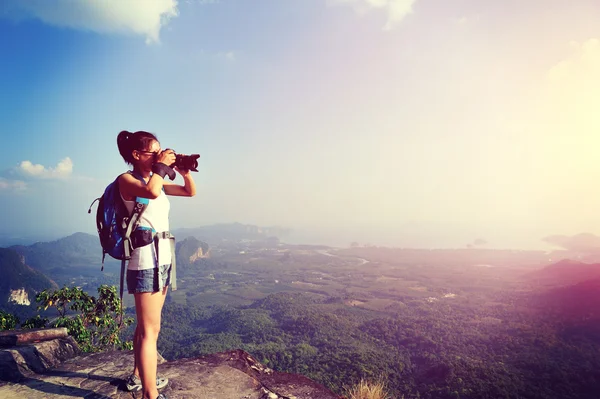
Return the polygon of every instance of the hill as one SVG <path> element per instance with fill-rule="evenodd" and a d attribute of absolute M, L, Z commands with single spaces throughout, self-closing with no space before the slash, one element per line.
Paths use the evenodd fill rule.
<path fill-rule="evenodd" d="M 60 285 L 85 285 L 95 279 L 102 278 L 101 268 L 102 252 L 98 236 L 84 233 L 76 233 L 58 240 L 47 242 L 40 242 L 27 246 L 18 245 L 9 248 L 23 256 L 26 264 L 39 271 L 49 276 Z M 113 270 L 117 271 L 117 261 L 107 256 L 107 266 L 111 265 Z M 101 283 L 110 281 L 101 281 Z"/>
<path fill-rule="evenodd" d="M 27 246 L 18 245 L 9 247 L 25 257 L 27 264 L 41 271 L 51 271 L 59 274 L 75 266 L 83 266 L 98 265 L 101 260 L 102 250 L 97 236 L 84 233 L 75 233 L 71 235 L 54 241 L 46 242 L 40 242 Z"/>
<path fill-rule="evenodd" d="M 557 286 L 567 286 L 598 278 L 600 278 L 600 264 L 596 263 L 591 264 L 568 259 L 563 260 L 545 267 L 538 271 L 529 274 L 528 278 L 542 285 Z"/>
<path fill-rule="evenodd" d="M 22 256 L 12 249 L 0 248 L 0 270 L 2 270 L 2 277 L 0 280 L 0 308 L 11 312 L 15 311 L 15 307 L 22 306 L 28 306 L 34 302 L 35 295 L 44 289 L 56 287 L 56 284 L 42 273 L 33 269 L 25 264 Z M 22 314 L 24 312 L 17 312 Z"/>
<path fill-rule="evenodd" d="M 210 249 L 207 243 L 199 240 L 194 237 L 190 236 L 181 241 L 177 242 L 176 247 L 176 255 L 178 271 L 178 277 L 184 277 L 189 274 L 194 265 L 210 256 Z"/>
<path fill-rule="evenodd" d="M 539 309 L 546 313 L 551 312 L 569 320 L 576 319 L 583 319 L 600 321 L 600 278 L 596 278 L 569 286 L 552 289 L 538 294 L 535 298 L 534 303 Z"/>

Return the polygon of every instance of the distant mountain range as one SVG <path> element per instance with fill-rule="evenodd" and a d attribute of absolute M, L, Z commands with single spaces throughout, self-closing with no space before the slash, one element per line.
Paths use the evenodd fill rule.
<path fill-rule="evenodd" d="M 102 256 L 102 252 L 98 237 L 94 235 L 80 232 L 53 241 L 39 242 L 29 245 L 14 245 L 9 247 L 25 257 L 26 263 L 34 268 L 50 275 L 71 275 L 73 269 L 99 268 Z M 237 223 L 219 224 L 195 228 L 177 229 L 172 232 L 179 242 L 191 237 L 201 240 L 207 245 L 223 241 L 260 240 L 286 233 L 288 230 L 276 227 L 266 228 L 253 225 L 246 225 Z M 113 262 L 111 258 L 107 256 L 107 262 Z"/>
<path fill-rule="evenodd" d="M 29 245 L 14 245 L 8 248 L 0 248 L 0 269 L 4 273 L 0 281 L 0 305 L 7 302 L 11 292 L 22 289 L 21 297 L 27 297 L 31 303 L 35 294 L 43 289 L 56 286 L 55 280 L 61 284 L 72 284 L 73 277 L 79 277 L 79 281 L 89 281 L 88 276 L 101 277 L 100 268 L 102 257 L 102 251 L 97 235 L 79 232 L 53 241 L 39 242 Z M 194 229 L 178 229 L 173 232 L 177 238 L 177 256 L 180 276 L 185 276 L 186 272 L 198 262 L 209 257 L 210 247 L 209 242 L 254 240 L 258 241 L 267 239 L 278 233 L 285 233 L 286 229 L 272 228 L 264 228 L 257 226 L 234 223 L 201 227 Z M 119 262 L 107 256 L 105 263 L 113 271 L 117 270 Z"/>
<path fill-rule="evenodd" d="M 234 241 L 247 239 L 250 240 L 259 240 L 271 237 L 276 237 L 280 238 L 290 234 L 291 230 L 286 228 L 278 227 L 263 227 L 238 223 L 230 223 L 226 224 L 217 224 L 195 228 L 188 228 L 176 229 L 173 232 L 177 238 L 182 239 L 191 236 L 209 243 L 214 243 L 223 240 L 229 240 Z"/>
<path fill-rule="evenodd" d="M 27 246 L 14 246 L 10 248 L 0 248 L 0 269 L 2 273 L 0 280 L 0 309 L 14 311 L 16 305 L 23 305 L 27 306 L 35 304 L 35 295 L 42 290 L 49 288 L 58 288 L 58 286 L 49 276 L 63 284 L 71 284 L 71 279 L 77 276 L 86 275 L 100 275 L 101 251 L 98 237 L 84 233 L 77 233 L 51 242 L 40 242 Z M 208 257 L 210 249 L 208 244 L 193 237 L 188 237 L 177 243 L 178 272 L 180 277 L 184 277 L 195 263 Z M 107 263 L 119 263 L 118 261 L 108 258 Z M 88 277 L 77 281 L 92 281 Z"/>

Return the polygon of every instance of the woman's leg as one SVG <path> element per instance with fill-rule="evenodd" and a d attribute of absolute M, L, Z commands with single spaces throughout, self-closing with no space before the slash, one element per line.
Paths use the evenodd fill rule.
<path fill-rule="evenodd" d="M 133 374 L 137 376 L 138 377 L 140 377 L 139 366 L 139 352 L 140 346 L 139 329 L 138 324 L 136 324 L 136 328 L 134 332 L 133 341 L 134 363 L 134 367 Z M 137 313 L 137 309 L 136 307 L 136 311 Z"/>
<path fill-rule="evenodd" d="M 137 319 L 138 323 L 136 328 L 138 345 L 137 360 L 136 365 L 139 371 L 142 384 L 142 388 L 143 398 L 154 399 L 159 395 L 156 386 L 157 360 L 157 341 L 160 330 L 161 316 L 161 312 L 165 301 L 167 290 L 166 286 L 162 292 L 150 293 L 134 293 Z"/>

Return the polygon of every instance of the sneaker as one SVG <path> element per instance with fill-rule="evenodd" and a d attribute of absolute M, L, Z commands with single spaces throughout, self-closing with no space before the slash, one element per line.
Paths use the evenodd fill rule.
<path fill-rule="evenodd" d="M 168 399 L 165 395 L 161 393 L 157 398 L 158 399 Z"/>
<path fill-rule="evenodd" d="M 128 391 L 132 392 L 136 392 L 142 390 L 142 384 L 140 378 L 134 374 L 131 374 L 128 378 L 126 382 L 126 387 Z M 157 389 L 164 388 L 169 382 L 168 378 L 164 377 L 157 376 L 156 381 Z"/>

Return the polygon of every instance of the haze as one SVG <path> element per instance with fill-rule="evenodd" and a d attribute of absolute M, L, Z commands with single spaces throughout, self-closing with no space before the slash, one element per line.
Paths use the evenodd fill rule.
<path fill-rule="evenodd" d="M 156 0 L 152 5 L 120 1 L 82 4 L 72 9 L 69 1 L 23 4 L 10 0 L 0 10 L 0 131 L 5 143 L 0 165 L 0 233 L 8 235 L 42 234 L 59 236 L 77 231 L 95 232 L 94 219 L 86 212 L 90 203 L 126 167 L 116 149 L 116 135 L 121 129 L 155 131 L 164 146 L 182 153 L 201 153 L 197 198 L 172 200 L 172 227 L 192 227 L 216 223 L 238 222 L 265 226 L 278 225 L 294 229 L 288 240 L 347 246 L 352 241 L 381 245 L 428 247 L 463 247 L 470 243 L 502 248 L 541 248 L 543 236 L 599 232 L 600 169 L 597 165 L 600 124 L 600 27 L 600 3 L 594 0 L 476 1 L 393 0 L 195 1 Z"/>

